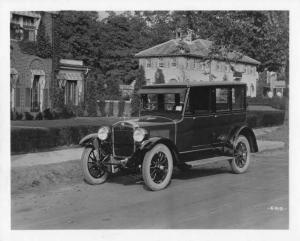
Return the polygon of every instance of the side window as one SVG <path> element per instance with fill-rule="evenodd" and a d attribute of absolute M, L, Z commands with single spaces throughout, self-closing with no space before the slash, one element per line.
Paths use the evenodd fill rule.
<path fill-rule="evenodd" d="M 193 87 L 195 88 L 191 88 L 187 105 L 186 113 L 189 114 L 204 114 L 209 112 L 209 98 L 210 92 L 209 88 L 205 87 Z"/>
<path fill-rule="evenodd" d="M 216 110 L 217 112 L 224 111 L 229 111 L 229 89 L 227 88 L 216 88 Z"/>
<path fill-rule="evenodd" d="M 243 87 L 236 87 L 232 88 L 232 110 L 237 110 L 244 109 L 245 107 L 245 91 Z"/>

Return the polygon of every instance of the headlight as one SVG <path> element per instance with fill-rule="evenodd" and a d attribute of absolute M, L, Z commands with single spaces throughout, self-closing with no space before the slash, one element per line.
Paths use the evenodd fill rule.
<path fill-rule="evenodd" d="M 133 137 L 134 141 L 139 142 L 143 141 L 147 133 L 147 131 L 145 129 L 141 128 L 137 128 L 134 132 Z"/>
<path fill-rule="evenodd" d="M 108 137 L 110 130 L 110 128 L 106 126 L 102 127 L 98 130 L 98 138 L 103 141 L 104 139 L 105 141 Z"/>

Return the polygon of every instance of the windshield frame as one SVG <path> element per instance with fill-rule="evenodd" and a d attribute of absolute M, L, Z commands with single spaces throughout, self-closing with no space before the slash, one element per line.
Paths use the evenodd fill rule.
<path fill-rule="evenodd" d="M 170 117 L 179 117 L 183 118 L 185 112 L 187 99 L 188 99 L 189 89 L 191 88 L 186 87 L 168 88 L 156 87 L 158 88 L 140 89 L 143 91 L 139 91 L 139 98 L 140 102 L 139 111 L 139 116 L 147 116 L 151 115 L 155 116 Z M 147 94 L 176 94 L 176 93 L 180 94 L 181 93 L 185 94 L 184 95 L 183 100 L 182 109 L 179 113 L 179 111 L 165 111 L 167 110 L 162 111 L 156 110 L 150 111 L 145 111 L 142 106 L 143 104 L 142 95 Z M 156 89 L 161 91 L 157 91 L 160 93 L 155 92 Z M 177 91 L 174 90 L 176 89 Z"/>

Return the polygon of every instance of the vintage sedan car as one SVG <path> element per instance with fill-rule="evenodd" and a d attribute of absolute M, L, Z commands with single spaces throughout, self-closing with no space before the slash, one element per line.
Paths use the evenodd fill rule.
<path fill-rule="evenodd" d="M 250 153 L 257 152 L 258 148 L 255 136 L 252 130 L 246 123 L 246 84 L 238 82 L 200 82 L 194 83 L 188 82 L 175 84 L 157 84 L 142 87 L 139 91 L 141 105 L 139 117 L 117 122 L 111 126 L 102 126 L 97 133 L 88 135 L 81 140 L 80 144 L 85 147 L 82 156 L 82 167 L 86 181 L 91 184 L 99 184 L 105 182 L 109 174 L 125 169 L 134 170 L 141 173 L 145 184 L 152 190 L 162 190 L 170 183 L 174 165 L 183 171 L 193 167 L 213 162 L 228 160 L 231 165 L 233 173 L 244 173 L 248 168 L 251 160 Z"/>

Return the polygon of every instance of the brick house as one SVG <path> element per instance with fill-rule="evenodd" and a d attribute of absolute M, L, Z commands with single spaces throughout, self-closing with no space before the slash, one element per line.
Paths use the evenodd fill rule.
<path fill-rule="evenodd" d="M 256 97 L 256 83 L 258 79 L 258 73 L 256 67 L 261 63 L 256 60 L 244 55 L 229 53 L 226 59 L 214 58 L 208 61 L 207 59 L 210 47 L 213 43 L 211 41 L 200 39 L 192 40 L 192 34 L 191 32 L 185 37 L 178 36 L 176 38 L 142 51 L 136 54 L 135 57 L 139 59 L 139 65 L 144 67 L 147 84 L 154 83 L 156 74 L 158 69 L 162 70 L 164 76 L 165 82 L 196 81 L 234 81 L 232 80 L 241 81 L 247 83 L 247 96 Z M 237 55 L 243 56 L 238 58 Z"/>
<path fill-rule="evenodd" d="M 55 12 L 28 12 L 14 11 L 11 12 L 10 35 L 10 41 L 11 45 L 10 50 L 11 69 L 10 73 L 11 91 L 11 110 L 19 112 L 39 112 L 52 107 L 52 102 L 50 96 L 50 91 L 52 84 L 65 83 L 59 86 L 65 90 L 65 104 L 71 104 L 78 105 L 83 99 L 85 86 L 84 82 L 87 72 L 87 68 L 83 65 L 82 61 L 71 60 L 67 63 L 63 60 L 60 61 L 58 70 L 53 69 L 54 63 L 52 58 L 41 58 L 37 56 L 26 53 L 22 49 L 20 45 L 21 41 L 31 42 L 35 42 L 37 37 L 37 32 L 41 22 L 43 22 L 45 29 L 45 33 L 49 40 L 52 47 L 53 45 L 53 33 Z M 58 71 L 58 75 L 53 73 Z"/>

